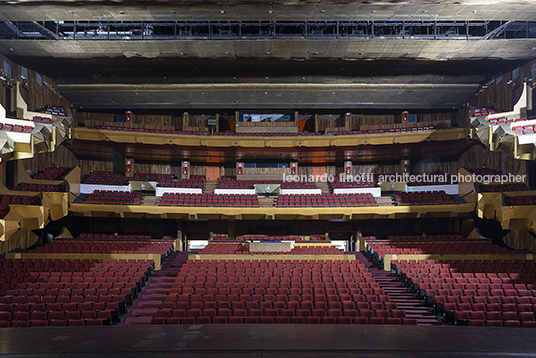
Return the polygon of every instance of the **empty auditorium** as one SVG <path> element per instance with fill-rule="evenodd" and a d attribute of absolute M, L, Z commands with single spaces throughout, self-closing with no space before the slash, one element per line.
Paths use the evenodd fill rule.
<path fill-rule="evenodd" d="M 357 1 L 217 0 L 198 1 L 124 0 L 109 1 L 11 0 L 0 4 L 0 355 L 8 357 L 169 357 L 351 357 L 533 357 L 536 349 L 536 119 L 536 3 L 525 0 L 413 0 Z"/>

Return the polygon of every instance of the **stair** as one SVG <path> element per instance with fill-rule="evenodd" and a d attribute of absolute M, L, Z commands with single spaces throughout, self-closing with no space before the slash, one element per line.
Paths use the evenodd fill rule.
<path fill-rule="evenodd" d="M 219 183 L 219 180 L 206 180 L 204 184 L 202 193 L 205 194 L 212 194 L 214 193 L 214 189 L 218 187 Z"/>
<path fill-rule="evenodd" d="M 146 325 L 150 324 L 152 319 L 156 314 L 157 310 L 161 308 L 164 301 L 182 265 L 188 258 L 189 253 L 177 251 L 171 255 L 162 267 L 160 271 L 154 272 L 151 276 L 146 286 L 134 305 L 120 323 L 120 325 Z"/>
<path fill-rule="evenodd" d="M 319 189 L 321 189 L 322 194 L 334 193 L 333 192 L 331 186 L 328 182 L 315 182 L 316 187 Z"/>
<path fill-rule="evenodd" d="M 398 307 L 406 312 L 406 318 L 412 318 L 417 320 L 417 325 L 430 326 L 438 326 L 442 325 L 433 314 L 432 315 L 424 305 L 409 292 L 406 287 L 399 282 L 394 275 L 386 271 L 366 253 L 360 252 L 356 252 L 356 259 L 366 267 L 379 285 L 390 298 L 391 302 L 396 302 Z"/>
<path fill-rule="evenodd" d="M 386 195 L 388 196 L 375 197 L 375 199 L 378 204 L 378 206 L 393 206 L 395 205 L 394 200 L 393 202 L 394 197 L 390 195 Z"/>
<path fill-rule="evenodd" d="M 277 204 L 277 198 L 275 197 L 258 197 L 259 207 L 275 207 Z"/>
<path fill-rule="evenodd" d="M 160 201 L 160 197 L 149 195 L 143 195 L 141 205 L 148 206 L 158 206 Z"/>

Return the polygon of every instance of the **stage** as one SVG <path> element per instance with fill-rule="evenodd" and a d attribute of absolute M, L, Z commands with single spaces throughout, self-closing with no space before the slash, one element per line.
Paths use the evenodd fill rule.
<path fill-rule="evenodd" d="M 509 357 L 536 357 L 535 329 L 530 328 L 418 326 L 338 325 L 202 325 L 82 327 L 0 328 L 0 355 L 10 357 L 145 357 L 168 357 L 180 355 L 186 357 L 347 357 L 353 356 L 368 357 Z"/>

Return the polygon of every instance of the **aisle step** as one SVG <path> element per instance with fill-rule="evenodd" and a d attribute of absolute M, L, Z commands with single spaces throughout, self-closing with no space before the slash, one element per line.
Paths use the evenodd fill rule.
<path fill-rule="evenodd" d="M 358 251 L 356 254 L 356 259 L 366 267 L 385 294 L 390 297 L 391 302 L 396 302 L 399 309 L 404 310 L 407 318 L 415 319 L 417 321 L 417 325 L 430 326 L 442 325 L 435 316 L 431 314 L 425 306 L 421 305 L 420 301 L 413 296 L 391 273 L 386 271 L 368 255 Z"/>

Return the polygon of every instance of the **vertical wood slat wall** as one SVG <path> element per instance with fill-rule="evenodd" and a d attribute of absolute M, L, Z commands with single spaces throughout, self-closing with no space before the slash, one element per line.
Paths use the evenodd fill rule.
<path fill-rule="evenodd" d="M 0 61 L 3 67 L 3 62 L 6 61 L 11 67 L 11 79 L 22 82 L 22 87 L 25 87 L 28 91 L 27 101 L 28 109 L 32 111 L 40 109 L 49 104 L 59 106 L 70 106 L 69 102 L 60 92 L 54 81 L 49 77 L 42 75 L 42 85 L 40 86 L 37 82 L 37 72 L 27 68 L 28 76 L 25 80 L 21 76 L 23 67 L 13 62 L 0 54 Z M 14 92 L 15 88 L 9 81 L 2 81 L 0 87 L 0 101 L 4 98 L 5 87 L 10 86 Z"/>

